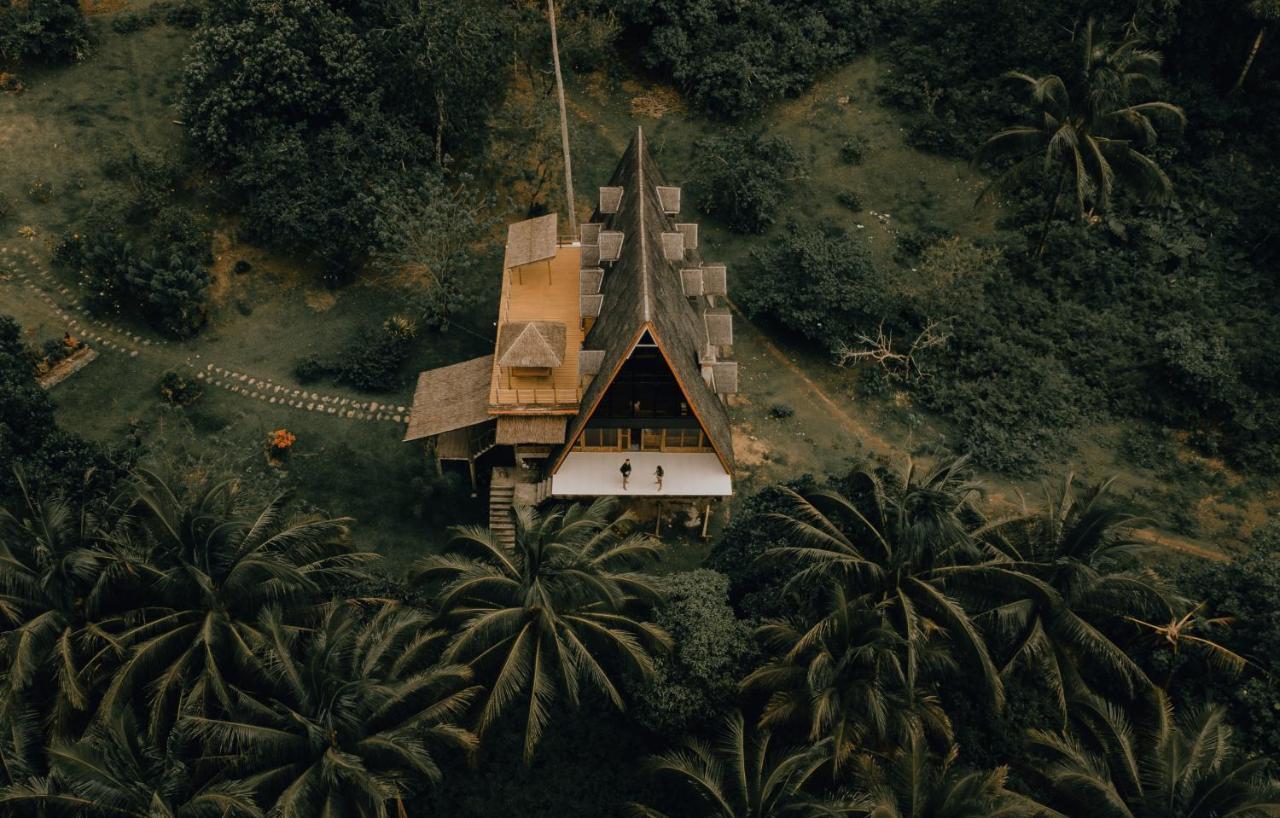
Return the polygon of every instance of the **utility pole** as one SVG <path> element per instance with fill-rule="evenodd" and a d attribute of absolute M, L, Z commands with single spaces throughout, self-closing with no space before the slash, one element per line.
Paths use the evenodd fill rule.
<path fill-rule="evenodd" d="M 548 0 L 548 12 L 551 30 L 552 50 L 560 113 L 562 143 L 564 158 L 565 180 L 570 232 L 573 240 L 578 240 L 578 234 L 575 207 L 565 94 L 559 58 L 554 0 Z"/>

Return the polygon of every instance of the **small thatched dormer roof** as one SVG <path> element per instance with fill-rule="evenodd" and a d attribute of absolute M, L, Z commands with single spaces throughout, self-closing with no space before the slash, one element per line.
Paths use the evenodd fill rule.
<path fill-rule="evenodd" d="M 501 327 L 497 352 L 499 365 L 505 367 L 536 368 L 554 368 L 563 364 L 566 348 L 566 327 L 563 323 L 547 321 L 510 322 Z"/>

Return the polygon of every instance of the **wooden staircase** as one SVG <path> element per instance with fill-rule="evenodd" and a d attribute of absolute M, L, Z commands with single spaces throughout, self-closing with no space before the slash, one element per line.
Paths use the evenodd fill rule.
<path fill-rule="evenodd" d="M 515 481 L 495 468 L 490 486 L 489 509 L 489 528 L 500 545 L 509 550 L 514 550 L 516 542 L 515 531 L 515 520 L 513 512 L 513 505 L 515 490 Z"/>

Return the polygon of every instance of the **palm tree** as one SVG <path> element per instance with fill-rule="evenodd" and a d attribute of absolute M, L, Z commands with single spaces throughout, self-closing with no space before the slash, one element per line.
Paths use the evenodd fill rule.
<path fill-rule="evenodd" d="M 1232 732 L 1220 707 L 1207 707 L 1176 716 L 1164 695 L 1157 693 L 1154 722 L 1145 729 L 1135 729 L 1122 710 L 1093 696 L 1076 701 L 1073 712 L 1076 729 L 1068 735 L 1033 730 L 1029 739 L 1032 759 L 1026 773 L 1046 794 L 1045 802 L 1067 815 L 1087 815 L 1093 818 L 1266 818 L 1280 814 L 1280 783 L 1266 773 L 1270 761 L 1262 757 L 1246 760 L 1232 745 Z"/>
<path fill-rule="evenodd" d="M 1245 62 L 1232 89 L 1232 94 L 1240 91 L 1257 56 L 1262 46 L 1270 24 L 1280 20 L 1280 0 L 1251 0 L 1244 5 L 1247 11 L 1259 24 L 1259 29 L 1254 39 Z"/>
<path fill-rule="evenodd" d="M 0 659 L 4 663 L 3 719 L 21 718 L 20 714 L 30 695 L 43 695 L 51 688 L 54 696 L 53 723 L 59 735 L 73 714 L 89 707 L 96 676 L 92 667 L 95 656 L 113 655 L 115 643 L 110 631 L 119 629 L 120 621 L 115 613 L 132 605 L 130 591 L 151 570 L 137 552 L 102 541 L 100 534 L 113 516 L 111 506 L 96 509 L 87 504 L 75 505 L 63 497 L 37 499 L 32 495 L 21 472 L 15 473 L 19 501 L 15 510 L 0 508 L 0 613 L 6 626 L 0 634 Z"/>
<path fill-rule="evenodd" d="M 810 742 L 825 742 L 836 772 L 857 752 L 892 753 L 919 733 L 949 744 L 952 738 L 950 722 L 928 680 L 953 667 L 951 656 L 926 633 L 916 640 L 904 639 L 865 598 L 850 599 L 840 585 L 831 587 L 828 611 L 811 625 L 782 621 L 767 622 L 757 632 L 775 656 L 743 681 L 743 689 L 762 689 L 770 694 L 761 717 L 761 727 L 774 728 L 797 722 L 807 729 Z"/>
<path fill-rule="evenodd" d="M 1047 487 L 1041 513 L 1023 516 L 1006 525 L 986 528 L 980 536 L 995 559 L 980 564 L 941 568 L 938 573 L 959 588 L 972 589 L 992 605 L 975 619 L 1006 649 L 1002 677 L 1022 665 L 1038 671 L 1055 695 L 1064 720 L 1068 699 L 1086 686 L 1079 669 L 1103 675 L 1129 697 L 1152 683 L 1127 651 L 1124 636 L 1133 634 L 1132 617 L 1162 617 L 1173 612 L 1172 594 L 1152 571 L 1132 567 L 1151 547 L 1130 536 L 1139 521 L 1110 503 L 1108 493 L 1114 478 L 1077 494 L 1070 472 L 1058 487 Z"/>
<path fill-rule="evenodd" d="M 436 638 L 423 615 L 397 604 L 386 604 L 369 617 L 362 616 L 353 603 L 333 603 L 315 629 L 303 631 L 290 626 L 279 610 L 269 610 L 261 617 L 258 655 L 267 674 L 266 689 L 258 696 L 239 695 L 234 717 L 220 718 L 193 716 L 183 720 L 205 744 L 204 762 L 211 768 L 229 768 L 259 794 L 273 818 L 310 818 L 323 815 L 385 818 L 392 803 L 403 816 L 403 800 L 425 785 L 438 783 L 443 777 L 431 749 L 446 746 L 469 752 L 475 750 L 476 736 L 456 725 L 479 691 L 464 665 L 432 665 Z"/>
<path fill-rule="evenodd" d="M 672 779 L 697 805 L 697 814 L 712 818 L 812 818 L 863 813 L 865 805 L 858 799 L 810 793 L 808 787 L 815 774 L 827 761 L 825 748 L 821 746 L 771 748 L 771 733 L 764 729 L 750 736 L 741 713 L 736 711 L 726 717 L 718 741 L 713 745 L 694 739 L 687 740 L 682 748 L 652 758 L 649 765 L 656 775 Z M 654 808 L 632 804 L 631 811 L 640 818 L 665 818 L 664 814 Z"/>
<path fill-rule="evenodd" d="M 856 490 L 857 500 L 828 489 L 803 496 L 783 486 L 778 489 L 791 498 L 792 510 L 777 517 L 786 523 L 798 542 L 769 549 L 762 558 L 788 560 L 802 567 L 789 582 L 790 589 L 832 579 L 842 584 L 849 599 L 861 598 L 881 612 L 899 635 L 908 642 L 922 644 L 925 635 L 939 630 L 986 685 L 995 708 L 1003 704 L 1003 688 L 983 635 L 961 603 L 947 591 L 943 568 L 982 560 L 974 535 L 988 529 L 972 502 L 980 489 L 964 477 L 965 458 L 958 458 L 921 473 L 909 461 L 899 487 L 889 492 L 877 474 L 859 471 L 848 481 Z"/>
<path fill-rule="evenodd" d="M 647 678 L 654 673 L 650 651 L 668 649 L 670 639 L 659 627 L 640 618 L 659 595 L 649 578 L 633 570 L 657 557 L 661 543 L 646 535 L 630 533 L 633 520 L 630 514 L 617 515 L 617 499 L 601 498 L 588 505 L 578 504 L 544 515 L 527 508 L 516 509 L 516 549 L 509 553 L 490 531 L 475 526 L 456 528 L 447 553 L 426 558 L 416 565 L 417 582 L 442 582 L 438 603 L 442 620 L 455 633 L 444 655 L 446 661 L 469 661 L 491 690 L 478 718 L 481 735 L 518 698 L 525 713 L 524 758 L 529 761 L 550 718 L 550 707 L 561 697 L 577 707 L 584 683 L 602 692 L 619 710 L 625 706 L 611 670 L 624 663 Z"/>
<path fill-rule="evenodd" d="M 22 809 L 36 806 L 41 816 L 104 816 L 108 818 L 258 818 L 262 815 L 247 784 L 234 780 L 222 782 L 196 781 L 176 741 L 159 748 L 142 739 L 127 709 L 110 723 L 95 725 L 79 742 L 55 744 L 49 751 L 51 775 L 4 788 L 0 793 L 0 808 Z"/>
<path fill-rule="evenodd" d="M 857 757 L 855 774 L 858 790 L 868 802 L 867 815 L 873 818 L 1036 818 L 1046 813 L 1039 804 L 1006 788 L 1007 769 L 963 772 L 956 767 L 958 748 L 953 745 L 947 754 L 939 758 L 930 753 L 927 742 L 917 733 L 905 745 L 902 752 L 887 760 L 865 755 Z"/>
<path fill-rule="evenodd" d="M 346 520 L 287 516 L 284 497 L 272 500 L 254 516 L 240 517 L 235 507 L 235 484 L 227 482 L 198 487 L 189 499 L 153 473 L 142 473 L 135 501 L 136 523 L 117 539 L 145 549 L 159 574 L 151 588 L 157 603 L 143 611 L 139 622 L 119 636 L 130 650 L 100 705 L 100 712 L 111 713 L 145 689 L 152 737 L 158 739 L 179 711 L 192 714 L 228 713 L 236 700 L 235 685 L 258 667 L 252 648 L 258 638 L 257 619 L 268 607 L 282 607 L 287 613 L 323 602 L 351 581 L 365 576 L 360 567 L 374 556 L 356 551 L 347 538 Z"/>
<path fill-rule="evenodd" d="M 976 155 L 980 161 L 1009 157 L 1017 160 L 980 193 L 979 200 L 1022 185 L 1033 177 L 1040 177 L 1054 188 L 1036 255 L 1042 252 L 1049 225 L 1057 212 L 1059 200 L 1069 184 L 1081 219 L 1109 208 L 1117 182 L 1149 201 L 1167 200 L 1173 185 L 1157 163 L 1141 151 L 1157 141 L 1157 126 L 1179 129 L 1185 125 L 1185 114 L 1180 107 L 1164 101 L 1131 102 L 1137 92 L 1150 89 L 1162 63 L 1160 53 L 1141 49 L 1139 38 L 1130 37 L 1114 47 L 1098 39 L 1091 19 L 1080 36 L 1077 72 L 1066 80 L 1055 74 L 1036 77 L 1015 71 L 1004 75 L 1026 89 L 1033 107 L 1035 124 L 1006 128 L 987 140 Z"/>

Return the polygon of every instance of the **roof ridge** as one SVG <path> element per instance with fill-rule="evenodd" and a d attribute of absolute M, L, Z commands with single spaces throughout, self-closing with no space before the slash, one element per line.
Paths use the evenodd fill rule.
<path fill-rule="evenodd" d="M 645 190 L 644 163 L 643 159 L 645 151 L 644 135 L 642 126 L 637 126 L 637 149 L 635 155 L 637 172 L 636 199 L 638 211 L 640 242 L 640 257 L 642 285 L 642 299 L 643 319 L 648 323 L 651 319 L 651 297 L 650 274 L 647 244 L 647 232 L 644 195 Z"/>

